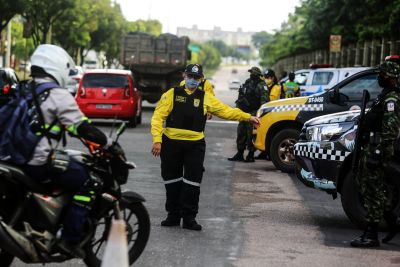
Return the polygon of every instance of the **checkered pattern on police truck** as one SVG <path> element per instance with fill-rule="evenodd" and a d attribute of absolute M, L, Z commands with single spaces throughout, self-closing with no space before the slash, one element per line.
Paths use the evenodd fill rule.
<path fill-rule="evenodd" d="M 294 149 L 294 155 L 314 159 L 319 159 L 333 161 L 344 161 L 345 159 L 351 152 L 339 150 L 325 149 L 315 146 L 311 146 L 308 144 L 295 144 Z"/>
<path fill-rule="evenodd" d="M 277 106 L 271 111 L 273 112 L 292 111 L 323 111 L 323 104 L 298 104 L 294 105 L 289 105 Z"/>

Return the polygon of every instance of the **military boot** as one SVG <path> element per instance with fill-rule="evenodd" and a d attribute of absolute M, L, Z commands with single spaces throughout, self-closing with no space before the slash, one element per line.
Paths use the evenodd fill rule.
<path fill-rule="evenodd" d="M 244 159 L 243 155 L 244 151 L 243 150 L 239 150 L 233 157 L 227 159 L 230 161 L 244 161 Z"/>
<path fill-rule="evenodd" d="M 196 231 L 200 231 L 202 230 L 202 226 L 200 224 L 196 223 L 198 222 L 193 218 L 189 219 L 183 219 L 183 221 L 182 228 Z"/>
<path fill-rule="evenodd" d="M 378 239 L 378 230 L 377 232 L 378 227 L 378 223 L 369 223 L 366 229 L 363 234 L 359 237 L 351 241 L 350 243 L 352 247 L 358 247 L 362 248 L 371 247 L 376 247 L 380 246 L 380 243 Z"/>
<path fill-rule="evenodd" d="M 400 226 L 398 222 L 398 216 L 392 212 L 384 212 L 384 214 L 383 216 L 388 228 L 388 232 L 384 238 L 382 240 L 383 243 L 387 243 L 394 238 L 399 231 L 400 230 Z"/>
<path fill-rule="evenodd" d="M 254 151 L 249 151 L 248 155 L 246 157 L 245 162 L 255 162 L 254 155 Z"/>
<path fill-rule="evenodd" d="M 167 218 L 161 222 L 161 226 L 169 227 L 174 226 L 179 226 L 181 221 L 181 217 L 176 215 L 168 214 Z"/>

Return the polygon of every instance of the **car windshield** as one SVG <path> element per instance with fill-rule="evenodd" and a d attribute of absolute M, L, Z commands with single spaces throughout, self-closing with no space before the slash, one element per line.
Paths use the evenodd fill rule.
<path fill-rule="evenodd" d="M 350 82 L 345 85 L 340 89 L 340 93 L 346 95 L 349 99 L 350 102 L 361 101 L 363 93 L 363 90 L 368 90 L 371 96 L 371 99 L 375 99 L 381 91 L 382 90 L 377 81 L 377 74 L 370 74 L 365 76 L 364 76 L 354 80 Z"/>
<path fill-rule="evenodd" d="M 328 85 L 331 80 L 333 76 L 333 72 L 315 72 L 312 82 L 312 85 Z"/>
<path fill-rule="evenodd" d="M 120 75 L 100 74 L 88 74 L 90 75 L 86 75 L 83 79 L 83 85 L 84 87 L 95 88 L 124 88 L 128 83 L 128 77 L 125 75 Z"/>

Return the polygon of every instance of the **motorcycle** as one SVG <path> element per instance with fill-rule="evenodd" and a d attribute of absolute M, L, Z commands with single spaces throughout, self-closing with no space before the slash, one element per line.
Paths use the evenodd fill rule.
<path fill-rule="evenodd" d="M 8 163 L 0 162 L 0 266 L 10 266 L 15 257 L 26 263 L 40 263 L 63 262 L 79 256 L 57 249 L 64 210 L 71 201 L 73 193 L 48 188 L 36 182 L 19 168 Z M 72 150 L 65 150 L 69 156 L 87 167 L 92 178 L 102 184 L 101 192 L 97 192 L 97 197 L 88 217 L 85 228 L 84 239 L 79 243 L 79 247 L 84 253 L 83 260 L 86 265 L 92 267 L 97 267 L 101 265 L 101 261 L 113 219 L 123 219 L 126 223 L 126 232 L 128 244 L 129 265 L 136 261 L 143 251 L 148 240 L 150 229 L 150 221 L 148 213 L 143 203 L 145 199 L 140 195 L 132 191 L 122 191 L 120 186 L 127 182 L 129 170 L 135 168 L 134 164 L 127 161 L 124 155 L 112 155 L 106 151 L 82 140 L 89 149 L 89 153 Z M 125 129 L 124 122 L 116 133 L 116 142 Z"/>

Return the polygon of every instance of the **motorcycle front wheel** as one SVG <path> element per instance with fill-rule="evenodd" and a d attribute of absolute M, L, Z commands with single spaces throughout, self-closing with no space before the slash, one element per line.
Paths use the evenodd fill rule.
<path fill-rule="evenodd" d="M 139 202 L 140 203 L 131 203 L 120 207 L 125 221 L 127 229 L 127 236 L 129 263 L 131 265 L 137 260 L 143 251 L 148 241 L 150 230 L 150 222 L 149 215 L 143 204 Z M 102 258 L 103 258 L 109 232 L 111 227 L 111 223 L 114 216 L 112 210 L 108 216 L 104 217 L 96 224 L 96 231 L 92 240 L 86 251 L 86 256 L 84 260 L 85 264 L 90 267 L 100 267 Z"/>

